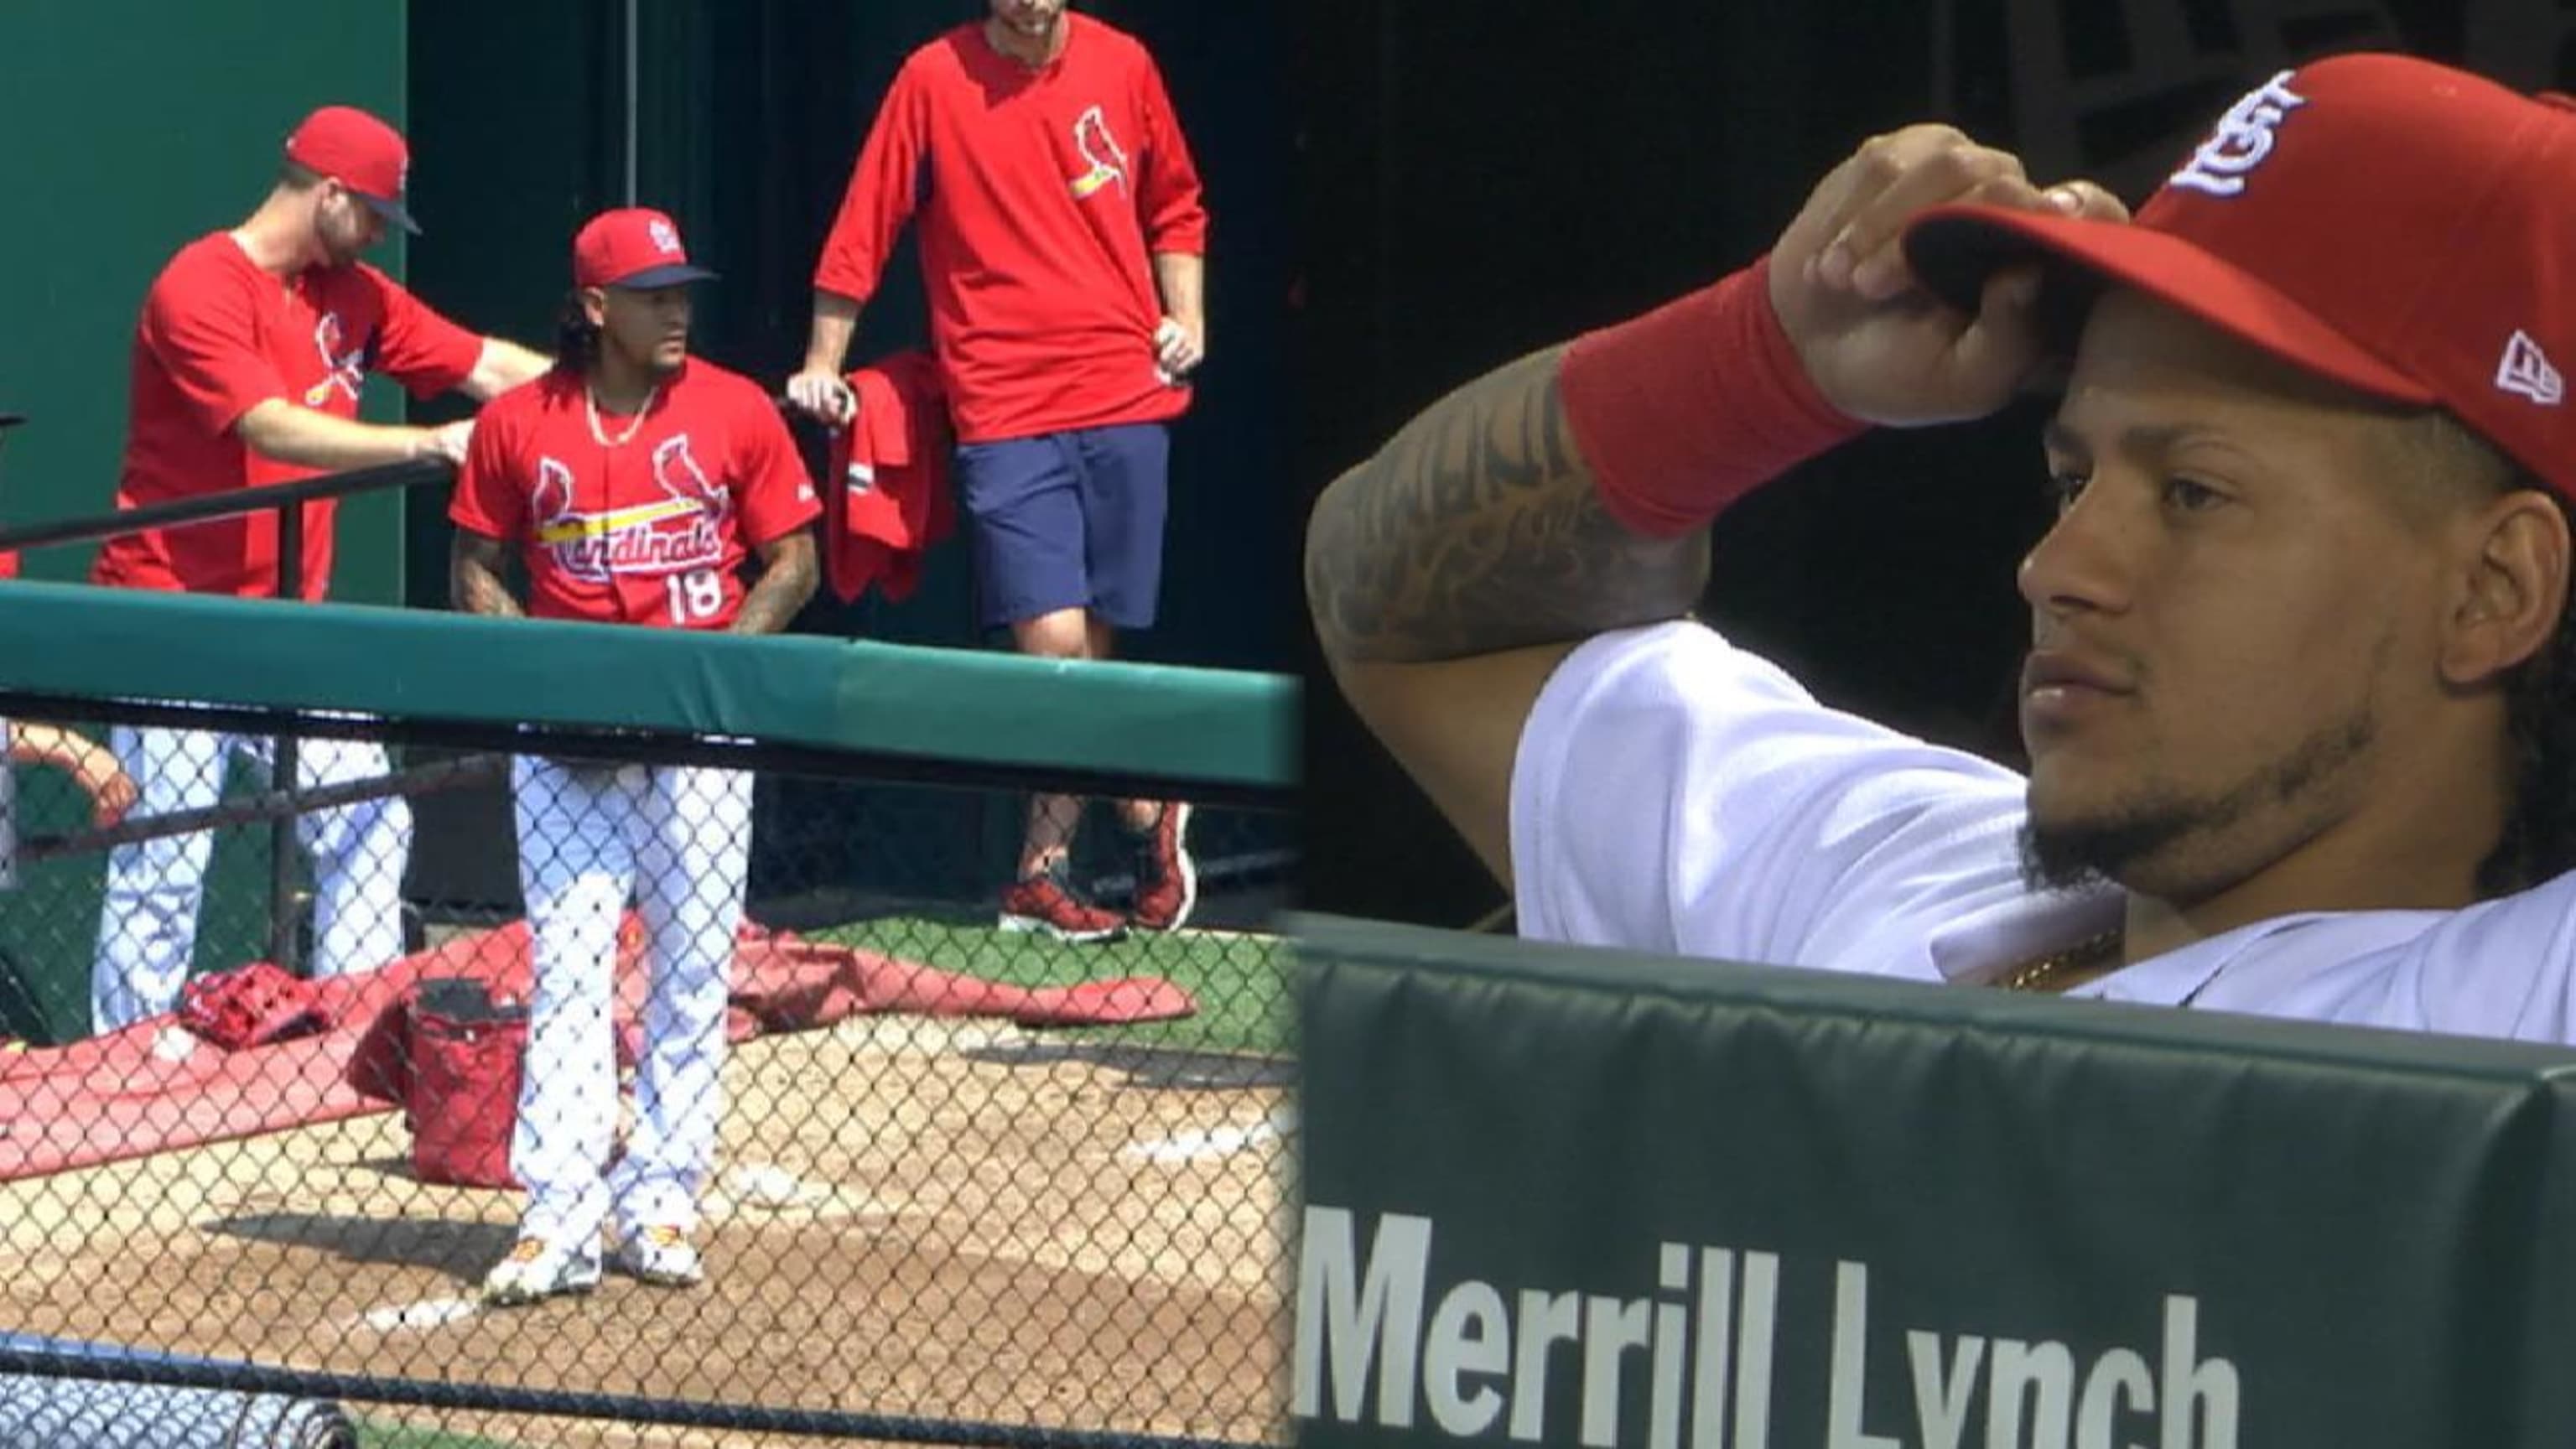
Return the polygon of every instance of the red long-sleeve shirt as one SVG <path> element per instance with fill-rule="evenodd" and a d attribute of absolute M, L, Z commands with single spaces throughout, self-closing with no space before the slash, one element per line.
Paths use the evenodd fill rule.
<path fill-rule="evenodd" d="M 1169 419 L 1187 409 L 1189 391 L 1162 381 L 1155 368 L 1154 333 L 1163 313 L 1150 258 L 1155 253 L 1203 254 L 1208 223 L 1198 176 L 1152 57 L 1133 37 L 1088 16 L 1067 13 L 1070 34 L 1058 58 L 1034 72 L 994 49 L 979 24 L 961 25 L 912 54 L 898 73 L 862 148 L 815 274 L 816 289 L 864 302 L 878 287 L 883 266 L 904 225 L 916 217 L 933 337 L 960 442 L 984 442 L 1069 429 Z"/>

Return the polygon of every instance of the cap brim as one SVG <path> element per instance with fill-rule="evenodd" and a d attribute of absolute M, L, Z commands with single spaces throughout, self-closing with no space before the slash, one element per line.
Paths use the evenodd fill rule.
<path fill-rule="evenodd" d="M 1951 306 L 1974 313 L 1987 281 L 1999 269 L 2029 261 L 2047 264 L 2062 285 L 2066 273 L 2136 289 L 2278 359 L 2358 391 L 2404 403 L 2428 405 L 2438 400 L 2430 388 L 2361 347 L 2282 292 L 2177 236 L 2129 223 L 2049 216 L 1983 205 L 1955 205 L 1929 209 L 1910 226 L 1902 242 L 1910 267 L 1932 294 Z"/>
<path fill-rule="evenodd" d="M 622 290 L 650 290 L 702 281 L 718 280 L 718 273 L 685 263 L 645 269 L 632 274 L 607 285 Z"/>
<path fill-rule="evenodd" d="M 353 195 L 388 222 L 399 226 L 411 235 L 421 235 L 421 229 L 401 202 L 367 193 L 351 190 L 349 194 Z"/>
<path fill-rule="evenodd" d="M 24 415 L 4 412 L 0 412 L 0 430 L 22 425 L 26 420 Z"/>

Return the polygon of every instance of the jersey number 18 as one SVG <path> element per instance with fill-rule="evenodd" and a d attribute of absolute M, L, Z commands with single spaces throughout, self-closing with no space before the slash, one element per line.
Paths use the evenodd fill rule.
<path fill-rule="evenodd" d="M 665 576 L 671 622 L 682 625 L 714 617 L 723 607 L 724 593 L 722 580 L 714 570 L 700 569 L 688 573 Z"/>

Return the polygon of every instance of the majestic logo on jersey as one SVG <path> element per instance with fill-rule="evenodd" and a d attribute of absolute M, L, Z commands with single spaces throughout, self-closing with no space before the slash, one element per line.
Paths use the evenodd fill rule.
<path fill-rule="evenodd" d="M 2243 192 L 2247 176 L 2269 156 L 2277 140 L 2277 131 L 2291 111 L 2308 103 L 2285 85 L 2292 72 L 2283 69 L 2260 87 L 2244 96 L 2220 119 L 2211 135 L 2198 147 L 2189 163 L 2169 179 L 2169 185 L 2194 189 L 2226 198 Z"/>
<path fill-rule="evenodd" d="M 319 317 L 313 339 L 326 371 L 325 377 L 307 390 L 304 401 L 307 406 L 318 408 L 324 405 L 335 389 L 344 392 L 354 405 L 360 398 L 370 346 L 363 344 L 355 348 L 346 347 L 345 326 L 337 311 L 327 311 Z"/>
<path fill-rule="evenodd" d="M 570 578 L 603 583 L 618 575 L 658 576 L 720 565 L 731 512 L 730 489 L 712 482 L 694 460 L 688 435 L 682 432 L 658 443 L 651 453 L 652 476 L 664 496 L 643 502 L 584 514 L 574 507 L 574 476 L 567 464 L 541 455 L 531 503 L 537 522 L 537 542 Z"/>
<path fill-rule="evenodd" d="M 1074 124 L 1073 135 L 1076 148 L 1089 164 L 1089 171 L 1070 182 L 1073 195 L 1078 199 L 1087 199 L 1113 182 L 1117 183 L 1122 192 L 1126 191 L 1129 161 L 1110 131 L 1102 107 L 1095 105 L 1084 111 Z"/>

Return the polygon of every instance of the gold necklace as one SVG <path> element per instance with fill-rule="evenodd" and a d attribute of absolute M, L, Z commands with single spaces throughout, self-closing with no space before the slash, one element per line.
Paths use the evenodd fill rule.
<path fill-rule="evenodd" d="M 597 402 L 595 385 L 585 382 L 585 404 L 589 428 L 596 442 L 605 447 L 616 447 L 630 440 L 642 426 L 657 399 L 660 388 L 658 382 L 649 388 L 641 406 L 632 417 L 624 431 L 613 440 L 605 435 Z"/>
<path fill-rule="evenodd" d="M 2002 990 L 2029 991 L 2038 989 L 2059 976 L 2100 964 L 2114 957 L 2124 935 L 2124 927 L 2112 927 L 2058 951 L 2040 956 L 2006 975 L 1996 983 Z"/>

